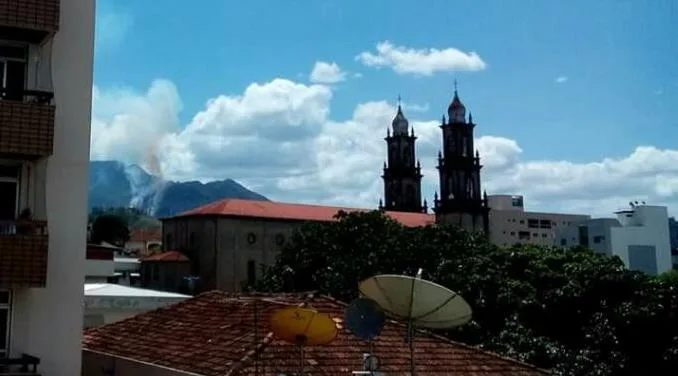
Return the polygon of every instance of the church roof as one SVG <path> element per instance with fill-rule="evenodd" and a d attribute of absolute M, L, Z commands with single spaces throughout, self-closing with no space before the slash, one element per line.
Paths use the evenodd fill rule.
<path fill-rule="evenodd" d="M 218 201 L 181 213 L 175 217 L 210 216 L 218 216 L 241 217 L 286 220 L 323 221 L 333 221 L 336 214 L 340 211 L 353 212 L 357 211 L 366 212 L 374 209 L 350 208 L 279 202 L 236 199 L 227 199 Z M 435 215 L 423 213 L 395 212 L 386 211 L 386 215 L 406 226 L 412 227 L 429 225 L 435 223 Z"/>
<path fill-rule="evenodd" d="M 315 375 L 347 375 L 362 368 L 363 354 L 371 345 L 352 335 L 343 324 L 345 304 L 329 297 L 308 293 L 237 295 L 219 291 L 211 291 L 169 306 L 86 331 L 83 337 L 84 350 L 204 376 L 245 375 L 275 376 L 285 372 L 297 372 L 299 363 L 299 348 L 276 339 L 269 329 L 270 315 L 278 309 L 295 306 L 310 306 L 331 316 L 339 328 L 338 337 L 330 344 L 319 346 L 305 346 L 304 351 L 305 372 Z M 429 332 L 418 331 L 416 335 L 416 354 L 417 374 L 421 376 L 444 375 L 471 376 L 543 376 L 549 374 L 533 366 L 435 335 Z M 380 371 L 390 375 L 406 375 L 409 370 L 410 350 L 404 339 L 406 328 L 403 324 L 389 320 L 373 344 L 373 351 L 381 360 Z"/>

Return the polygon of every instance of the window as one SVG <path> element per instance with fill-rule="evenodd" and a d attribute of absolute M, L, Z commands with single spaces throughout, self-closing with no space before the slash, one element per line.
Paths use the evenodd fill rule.
<path fill-rule="evenodd" d="M 253 233 L 248 233 L 247 238 L 247 243 L 251 245 L 255 244 L 256 242 L 256 235 Z"/>
<path fill-rule="evenodd" d="M 593 238 L 593 242 L 597 244 L 602 242 L 604 240 L 604 236 L 594 236 Z"/>
<path fill-rule="evenodd" d="M 189 245 L 190 247 L 194 247 L 196 244 L 196 234 L 195 232 L 191 232 L 189 235 Z"/>
<path fill-rule="evenodd" d="M 11 293 L 8 291 L 0 291 L 0 358 L 3 358 L 7 356 L 9 346 L 10 330 L 11 308 Z"/>
<path fill-rule="evenodd" d="M 153 281 L 158 281 L 160 278 L 160 269 L 158 263 L 153 263 L 152 268 L 152 277 Z"/>
<path fill-rule="evenodd" d="M 525 240 L 530 239 L 530 233 L 527 231 L 519 231 L 518 234 L 519 239 L 521 240 Z"/>
<path fill-rule="evenodd" d="M 249 260 L 247 263 L 247 281 L 248 285 L 253 285 L 256 281 L 256 264 L 254 260 Z"/>
<path fill-rule="evenodd" d="M 172 235 L 173 234 L 169 233 L 165 235 L 165 249 L 167 249 L 172 250 L 174 246 L 172 240 L 173 240 Z"/>
<path fill-rule="evenodd" d="M 528 228 L 539 228 L 539 220 L 535 219 L 528 219 L 527 224 L 528 222 Z"/>
<path fill-rule="evenodd" d="M 567 244 L 567 240 L 565 238 L 561 238 L 560 242 L 561 246 L 566 246 Z"/>
<path fill-rule="evenodd" d="M 523 207 L 523 197 L 517 196 L 513 197 L 512 196 L 511 202 L 512 200 L 512 206 L 515 207 Z"/>
<path fill-rule="evenodd" d="M 0 46 L 0 85 L 2 89 L 1 98 L 7 100 L 23 101 L 23 90 L 25 89 L 26 77 L 26 49 L 22 47 L 8 46 Z"/>
<path fill-rule="evenodd" d="M 552 222 L 549 220 L 540 220 L 540 228 L 547 229 L 553 228 L 552 227 Z"/>
<path fill-rule="evenodd" d="M 511 236 L 515 236 L 515 232 L 513 231 L 511 231 L 510 234 Z"/>
<path fill-rule="evenodd" d="M 579 245 L 583 246 L 584 247 L 588 247 L 589 245 L 589 234 L 588 227 L 586 226 L 579 226 L 578 230 L 579 240 Z"/>
<path fill-rule="evenodd" d="M 547 234 L 546 233 L 542 233 L 542 238 L 546 238 L 547 236 Z"/>
<path fill-rule="evenodd" d="M 16 219 L 18 213 L 19 191 L 19 168 L 15 166 L 0 166 L 0 220 L 11 221 Z M 11 229 L 6 225 L 1 227 L 0 228 L 0 233 L 13 233 L 15 229 Z"/>

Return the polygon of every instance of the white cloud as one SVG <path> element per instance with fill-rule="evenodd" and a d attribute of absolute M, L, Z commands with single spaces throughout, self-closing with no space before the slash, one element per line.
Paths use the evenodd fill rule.
<path fill-rule="evenodd" d="M 95 89 L 92 137 L 92 157 L 99 159 L 115 158 L 128 162 L 143 162 L 156 149 L 163 174 L 168 178 L 181 180 L 192 179 L 206 180 L 233 178 L 275 200 L 375 207 L 382 190 L 380 171 L 385 155 L 383 138 L 396 109 L 384 100 L 358 104 L 349 120 L 337 121 L 329 118 L 333 89 L 324 85 L 307 85 L 284 79 L 275 79 L 270 82 L 250 85 L 239 95 L 222 95 L 208 101 L 203 109 L 181 128 L 177 119 L 182 104 L 172 82 L 158 80 L 144 93 L 121 89 L 106 91 Z M 632 200 L 643 200 L 655 204 L 668 204 L 671 210 L 678 209 L 678 150 L 659 149 L 651 146 L 639 146 L 629 154 L 585 163 L 556 160 L 526 160 L 518 141 L 504 137 L 485 135 L 475 140 L 483 162 L 483 184 L 489 193 L 525 194 L 528 208 L 605 215 Z M 437 120 L 417 119 L 417 113 L 405 111 L 418 136 L 417 148 L 424 172 L 424 194 L 430 199 L 437 186 L 436 155 L 441 143 Z M 482 133 L 482 124 L 476 129 Z"/>
<path fill-rule="evenodd" d="M 393 45 L 390 41 L 385 41 L 377 44 L 376 49 L 376 54 L 366 51 L 360 53 L 355 59 L 367 66 L 378 68 L 387 67 L 400 74 L 412 74 L 426 76 L 430 76 L 437 72 L 462 71 L 476 71 L 486 69 L 486 64 L 476 52 L 464 52 L 454 48 L 438 49 L 434 48 L 424 49 L 416 49 Z"/>
<path fill-rule="evenodd" d="M 346 72 L 343 72 L 339 65 L 334 62 L 330 63 L 322 61 L 319 61 L 315 63 L 309 78 L 312 83 L 327 84 L 333 84 L 346 80 Z"/>
<path fill-rule="evenodd" d="M 566 76 L 560 76 L 555 79 L 555 83 L 560 84 L 564 83 L 568 81 L 568 77 Z"/>

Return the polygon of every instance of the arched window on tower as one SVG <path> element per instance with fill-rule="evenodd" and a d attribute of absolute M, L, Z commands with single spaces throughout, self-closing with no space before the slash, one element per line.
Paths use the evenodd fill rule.
<path fill-rule="evenodd" d="M 406 189 L 406 193 L 407 201 L 408 204 L 412 205 L 416 204 L 416 190 L 413 185 L 408 185 Z"/>
<path fill-rule="evenodd" d="M 411 155 L 411 149 L 409 145 L 405 145 L 402 152 L 403 154 L 403 161 L 405 166 L 409 166 L 410 165 L 412 160 Z"/>

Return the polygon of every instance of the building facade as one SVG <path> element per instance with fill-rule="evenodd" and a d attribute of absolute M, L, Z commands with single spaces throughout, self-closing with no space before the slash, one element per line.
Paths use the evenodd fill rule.
<path fill-rule="evenodd" d="M 670 217 L 669 220 L 670 244 L 672 256 L 673 269 L 678 270 L 678 222 L 674 217 Z"/>
<path fill-rule="evenodd" d="M 0 155 L 0 357 L 18 358 L 25 353 L 40 359 L 40 374 L 52 376 L 72 376 L 80 373 L 83 288 L 85 258 L 87 197 L 94 38 L 94 0 L 7 0 L 0 2 Z"/>
<path fill-rule="evenodd" d="M 357 211 L 362 209 L 283 203 L 277 202 L 228 199 L 203 206 L 174 217 L 163 219 L 163 246 L 168 250 L 177 250 L 189 258 L 191 266 L 191 276 L 197 277 L 195 282 L 196 292 L 214 289 L 229 291 L 241 291 L 246 285 L 256 281 L 261 271 L 261 265 L 272 265 L 276 257 L 288 238 L 304 223 L 310 221 L 332 221 L 339 211 Z M 385 212 L 392 218 L 407 226 L 423 226 L 435 223 L 435 216 L 423 213 L 395 212 Z M 170 267 L 170 264 L 156 263 L 157 268 Z M 151 278 L 144 275 L 146 268 L 142 267 L 142 281 Z M 153 287 L 155 285 L 147 284 L 143 286 Z M 183 276 L 175 276 L 184 280 Z"/>
<path fill-rule="evenodd" d="M 387 144 L 387 161 L 384 165 L 382 178 L 384 182 L 384 202 L 380 202 L 380 210 L 422 213 L 427 212 L 427 204 L 425 200 L 422 206 L 421 183 L 422 177 L 421 166 L 416 157 L 416 137 L 413 130 L 410 126 L 399 104 L 395 118 L 392 122 L 392 131 L 387 129 L 387 136 L 385 140 Z"/>
<path fill-rule="evenodd" d="M 489 229 L 489 208 L 487 204 L 487 198 L 481 188 L 480 171 L 482 167 L 479 154 L 474 148 L 474 130 L 475 126 L 470 112 L 467 119 L 465 106 L 461 101 L 455 88 L 454 97 L 448 108 L 448 118 L 443 117 L 441 125 L 443 150 L 438 154 L 438 163 L 440 196 L 434 197 L 434 209 L 439 223 L 455 225 L 467 230 L 488 233 Z"/>
<path fill-rule="evenodd" d="M 556 231 L 560 228 L 565 228 L 573 224 L 590 219 L 589 215 L 566 214 L 556 213 L 534 212 L 524 211 L 524 197 L 520 195 L 488 195 L 490 229 L 489 238 L 492 243 L 501 246 L 511 246 L 517 243 L 550 246 L 556 244 Z"/>
<path fill-rule="evenodd" d="M 642 205 L 632 205 L 628 208 L 615 213 L 617 218 L 603 218 L 593 219 L 574 224 L 558 231 L 559 246 L 584 246 L 602 254 L 618 256 L 629 269 L 641 271 L 651 275 L 661 274 L 672 269 L 672 256 L 671 251 L 667 208 L 662 206 Z"/>

